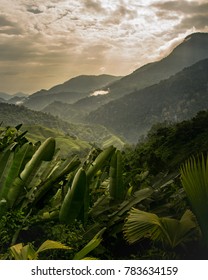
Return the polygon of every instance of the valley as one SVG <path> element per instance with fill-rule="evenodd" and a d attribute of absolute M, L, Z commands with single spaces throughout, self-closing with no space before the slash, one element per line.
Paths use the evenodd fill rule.
<path fill-rule="evenodd" d="M 170 54 L 158 61 L 145 65 L 124 77 L 117 77 L 109 75 L 91 76 L 78 76 L 62 84 L 55 86 L 48 90 L 41 90 L 27 97 L 22 97 L 22 102 L 18 99 L 17 104 L 20 104 L 27 108 L 49 114 L 70 123 L 81 125 L 81 123 L 91 126 L 95 124 L 104 126 L 118 137 L 122 138 L 125 142 L 135 143 L 146 134 L 153 124 L 165 121 L 171 122 L 180 121 L 191 118 L 199 111 L 207 108 L 207 60 L 208 33 L 195 33 L 184 38 L 184 41 L 174 48 Z M 12 98 L 10 103 L 14 103 Z M 89 138 L 83 140 L 89 141 Z"/>
<path fill-rule="evenodd" d="M 142 66 L 126 76 L 100 75 L 80 75 L 48 89 L 42 89 L 30 95 L 18 94 L 13 96 L 0 92 L 0 260 L 86 260 L 206 260 L 208 256 L 208 226 L 207 222 L 208 170 L 208 33 L 197 33 L 189 35 L 166 56 L 159 60 Z"/>

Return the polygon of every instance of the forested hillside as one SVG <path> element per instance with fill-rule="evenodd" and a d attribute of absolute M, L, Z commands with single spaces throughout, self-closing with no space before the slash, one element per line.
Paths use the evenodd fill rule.
<path fill-rule="evenodd" d="M 126 146 L 122 151 L 112 146 L 102 150 L 94 148 L 87 154 L 69 155 L 64 158 L 56 157 L 56 142 L 52 131 L 48 131 L 49 138 L 43 143 L 28 143 L 27 134 L 20 132 L 20 127 L 2 129 L 0 133 L 0 160 L 0 172 L 1 187 L 0 192 L 0 259 L 45 259 L 76 260 L 85 258 L 114 260 L 119 259 L 178 259 L 207 259 L 207 248 L 208 244 L 205 213 L 208 213 L 208 207 L 204 203 L 207 199 L 207 181 L 208 159 L 207 155 L 208 149 L 208 111 L 201 111 L 192 120 L 170 125 L 164 123 L 153 127 L 146 138 L 135 146 Z M 202 213 L 200 208 L 201 202 L 205 206 Z M 190 184 L 185 183 L 191 179 Z"/>
<path fill-rule="evenodd" d="M 96 95 L 88 95 L 80 97 L 79 100 L 62 102 L 57 95 L 55 100 L 49 101 L 44 105 L 42 110 L 69 121 L 95 123 L 103 125 L 107 127 L 128 140 L 132 142 L 136 142 L 139 136 L 146 133 L 154 123 L 159 122 L 164 120 L 177 121 L 192 117 L 199 111 L 207 108 L 206 99 L 206 90 L 202 92 L 202 88 L 206 85 L 206 63 L 208 56 L 207 51 L 208 41 L 208 37 L 207 33 L 195 33 L 189 35 L 178 45 L 174 48 L 170 54 L 158 61 L 152 62 L 137 69 L 132 73 L 108 84 L 106 87 L 100 87 L 100 94 Z M 49 93 L 45 91 L 39 93 L 38 96 L 44 96 Z M 191 66 L 194 69 L 188 71 Z M 41 101 L 37 100 L 36 105 Z M 203 70 L 205 72 L 203 77 Z M 68 94 L 69 97 L 73 95 Z"/>
<path fill-rule="evenodd" d="M 31 110 L 23 106 L 17 106 L 13 104 L 0 103 L 0 121 L 2 126 L 15 126 L 19 124 L 29 125 L 31 126 L 38 125 L 56 130 L 59 133 L 67 135 L 73 138 L 78 140 L 85 141 L 89 143 L 94 143 L 100 146 L 112 144 L 119 147 L 123 146 L 124 143 L 122 139 L 113 134 L 104 127 L 97 125 L 75 124 L 68 122 L 64 121 L 57 117 L 38 111 Z"/>
<path fill-rule="evenodd" d="M 118 98 L 134 91 L 137 91 L 144 88 L 154 84 L 158 83 L 162 80 L 166 79 L 187 67 L 192 65 L 201 60 L 208 58 L 207 48 L 208 44 L 208 33 L 194 33 L 189 35 L 177 46 L 173 50 L 170 54 L 158 61 L 154 61 L 137 69 L 132 73 L 126 76 L 110 85 L 109 89 L 112 95 L 119 97 Z"/>
<path fill-rule="evenodd" d="M 199 62 L 185 69 L 168 79 L 139 91 L 136 91 L 117 100 L 113 101 L 90 113 L 88 119 L 89 122 L 102 124 L 123 136 L 131 142 L 136 142 L 141 135 L 145 135 L 152 125 L 158 122 L 165 121 L 176 122 L 191 118 L 199 111 L 208 109 L 208 90 L 207 86 L 208 68 L 208 59 Z"/>

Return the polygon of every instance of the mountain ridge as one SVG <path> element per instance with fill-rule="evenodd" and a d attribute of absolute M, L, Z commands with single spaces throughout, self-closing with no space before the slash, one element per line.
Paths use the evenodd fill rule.
<path fill-rule="evenodd" d="M 101 89 L 108 91 L 108 94 L 100 96 L 87 96 L 79 99 L 69 106 L 60 104 L 60 107 L 64 108 L 64 112 L 54 104 L 48 105 L 42 110 L 53 114 L 58 114 L 62 118 L 80 122 L 80 121 L 85 122 L 86 116 L 91 111 L 96 110 L 103 105 L 119 99 L 128 94 L 158 83 L 163 80 L 168 78 L 187 67 L 204 58 L 208 58 L 208 54 L 207 50 L 208 46 L 208 33 L 194 33 L 185 37 L 182 42 L 173 49 L 168 55 L 157 61 L 148 63 L 137 69 L 130 74 L 108 85 Z"/>
<path fill-rule="evenodd" d="M 133 142 L 137 141 L 140 136 L 148 131 L 154 123 L 165 121 L 181 121 L 191 117 L 199 111 L 208 108 L 208 59 L 200 61 L 165 80 L 161 81 L 158 83 L 126 95 L 119 99 L 112 101 L 96 110 L 90 113 L 87 119 L 90 123 L 98 123 L 105 126 L 115 132 L 126 137 L 129 141 Z"/>
<path fill-rule="evenodd" d="M 152 85 L 173 75 L 180 71 L 184 68 L 190 66 L 198 61 L 208 57 L 207 47 L 208 45 L 208 33 L 204 33 L 196 32 L 198 33 L 193 33 L 185 37 L 183 41 L 172 50 L 170 54 L 157 61 L 151 62 L 135 70 L 130 74 L 111 84 L 109 88 L 111 95 L 118 97 L 122 97 L 122 96 L 132 92 L 146 87 Z"/>
<path fill-rule="evenodd" d="M 121 78 L 120 76 L 116 76 L 104 74 L 100 75 L 81 75 L 73 78 L 61 84 L 54 86 L 48 90 L 43 89 L 29 96 L 24 103 L 25 106 L 31 109 L 40 110 L 54 101 L 60 101 L 65 102 L 70 104 L 75 102 L 82 98 L 87 97 L 90 93 L 95 91 L 102 87 L 112 83 L 112 82 Z"/>

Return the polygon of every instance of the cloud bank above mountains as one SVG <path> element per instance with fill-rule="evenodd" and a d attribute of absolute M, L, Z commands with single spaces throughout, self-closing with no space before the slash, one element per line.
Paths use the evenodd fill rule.
<path fill-rule="evenodd" d="M 1 0 L 0 9 L 0 91 L 12 92 L 23 91 L 31 93 L 42 88 L 49 88 L 56 84 L 61 83 L 72 77 L 82 74 L 99 74 L 106 73 L 116 75 L 127 75 L 137 68 L 147 63 L 160 58 L 165 55 L 188 34 L 198 31 L 208 32 L 208 1 L 183 1 L 129 0 L 117 0 L 113 1 L 107 0 L 100 1 L 92 0 L 48 0 L 44 1 L 20 0 Z"/>

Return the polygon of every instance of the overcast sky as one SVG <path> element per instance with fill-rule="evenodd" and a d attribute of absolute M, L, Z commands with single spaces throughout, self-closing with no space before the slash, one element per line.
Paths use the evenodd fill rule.
<path fill-rule="evenodd" d="M 181 0 L 177 1 L 137 0 L 30 0 L 0 0 L 0 91 L 11 93 L 22 91 L 29 94 L 43 88 L 47 89 L 57 84 L 62 83 L 75 76 L 86 74 L 100 74 L 127 75 L 139 67 L 149 62 L 157 60 L 165 55 L 188 34 L 198 31 L 208 32 L 208 0 L 189 1 Z"/>

